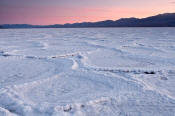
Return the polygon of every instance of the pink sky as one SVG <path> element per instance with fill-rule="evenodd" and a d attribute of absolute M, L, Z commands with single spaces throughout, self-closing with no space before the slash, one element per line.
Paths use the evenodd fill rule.
<path fill-rule="evenodd" d="M 162 13 L 171 12 L 169 13 L 175 12 L 175 2 L 171 0 L 0 0 L 0 24 L 39 24 L 43 25 L 52 24 L 62 24 L 66 23 L 85 22 L 91 22 L 105 20 L 116 20 L 120 18 L 131 17 L 136 17 L 140 18 L 154 15 Z"/>

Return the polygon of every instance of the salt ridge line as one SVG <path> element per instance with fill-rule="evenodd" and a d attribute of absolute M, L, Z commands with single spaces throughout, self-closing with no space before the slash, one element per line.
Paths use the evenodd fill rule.
<path fill-rule="evenodd" d="M 57 115 L 61 113 L 62 114 L 73 114 L 71 113 L 75 114 L 80 111 L 82 115 L 83 114 L 84 114 L 83 110 L 95 107 L 98 106 L 96 107 L 101 107 L 103 109 L 104 107 L 108 107 L 112 110 L 116 112 L 113 113 L 115 114 L 114 116 L 122 111 L 121 110 L 119 107 L 122 103 L 124 99 L 121 99 L 120 96 L 116 97 L 112 96 L 114 97 L 102 97 L 98 99 L 94 100 L 88 101 L 85 103 L 79 103 L 69 104 L 62 106 L 56 105 L 58 106 L 48 108 L 47 107 L 48 111 L 45 109 L 43 113 L 42 109 L 34 109 L 37 107 L 33 106 L 31 108 L 33 109 L 27 108 L 30 113 L 28 114 L 35 113 L 37 112 L 35 111 L 42 113 L 52 115 L 57 114 Z M 157 104 L 150 106 L 151 107 L 163 107 L 164 109 L 165 110 L 169 108 L 172 108 L 172 110 L 175 106 L 173 105 L 167 104 L 161 105 L 159 104 L 155 105 Z M 14 107 L 8 107 L 9 110 L 11 110 L 17 114 L 21 115 L 24 113 L 16 111 L 16 110 L 12 108 Z M 143 103 L 141 104 L 137 104 L 136 107 L 144 107 L 150 104 Z M 25 110 L 25 113 L 27 113 L 27 110 Z M 14 98 L 13 96 L 12 98 Z"/>
<path fill-rule="evenodd" d="M 93 70 L 102 71 L 107 71 L 115 73 L 128 73 L 143 74 L 155 74 L 155 72 L 155 71 L 154 71 L 150 70 L 151 71 L 145 70 L 147 71 L 142 71 L 138 70 L 137 72 L 137 70 L 133 70 L 129 71 L 130 70 L 125 70 L 117 69 L 119 70 L 115 69 L 111 69 L 99 68 L 100 69 L 95 69 Z M 73 56 L 76 54 L 69 54 L 65 55 L 61 55 L 52 57 L 54 56 L 50 57 L 52 58 L 65 57 L 69 56 Z M 25 56 L 25 58 L 27 58 L 32 59 L 33 58 L 42 59 L 45 57 L 39 57 L 29 56 Z M 75 62 L 76 64 L 76 69 L 78 65 L 77 63 L 76 63 L 74 59 L 73 61 L 75 65 Z M 5 57 L 12 56 L 10 55 L 5 55 Z M 75 68 L 73 64 L 73 67 L 71 68 Z M 157 71 L 156 72 L 160 72 L 162 71 Z M 81 55 L 78 56 L 83 57 Z M 167 95 L 171 97 L 173 96 Z"/>
<path fill-rule="evenodd" d="M 85 66 L 83 60 L 88 58 L 86 57 L 81 54 L 79 58 L 76 60 L 78 60 L 77 62 L 83 69 L 88 70 L 93 70 L 97 73 L 100 73 L 97 71 L 107 72 L 114 73 L 119 75 L 123 78 L 127 77 L 126 76 L 126 74 L 139 74 L 137 75 L 141 74 L 148 75 L 161 74 L 162 76 L 162 73 L 167 72 L 173 72 L 171 71 L 175 72 L 175 70 L 165 70 L 167 69 L 161 70 L 146 70 L 142 69 L 134 70 L 130 69 L 130 70 L 123 69 L 107 68 L 96 68 L 89 66 L 86 67 L 86 64 Z M 175 96 L 173 96 L 166 90 L 159 90 L 153 87 L 151 86 L 153 85 L 144 82 L 143 80 L 134 78 L 133 77 L 128 75 L 129 77 L 129 78 L 125 80 L 130 81 L 131 81 L 135 83 L 137 83 L 143 86 L 145 89 L 155 91 L 170 98 L 175 100 Z M 123 73 L 124 75 L 121 74 Z M 109 76 L 108 74 L 107 76 Z"/>
<path fill-rule="evenodd" d="M 159 69 L 155 70 L 153 70 L 149 69 L 151 70 L 138 69 L 132 70 L 134 69 L 120 68 L 108 68 L 102 67 L 104 68 L 100 67 L 102 68 L 98 67 L 100 68 L 96 67 L 93 67 L 89 66 L 89 68 L 92 68 L 97 71 L 107 71 L 117 73 L 117 72 L 121 73 L 119 72 L 128 73 L 143 74 L 150 74 L 161 73 L 162 70 L 157 70 Z M 54 58 L 52 59 L 57 58 L 67 58 L 76 56 L 79 57 L 77 56 L 84 58 L 86 58 L 82 55 L 83 54 L 79 52 L 75 53 L 60 55 L 51 56 L 45 57 L 32 56 L 18 55 L 6 54 L 3 52 L 1 53 L 4 53 L 0 56 L 7 57 L 13 57 L 21 59 L 25 58 L 30 59 L 50 59 Z M 72 61 L 75 63 L 75 60 Z M 88 51 L 87 53 L 89 53 Z"/>
<path fill-rule="evenodd" d="M 5 116 L 17 116 L 17 115 L 11 112 L 7 109 L 0 107 L 0 115 Z"/>

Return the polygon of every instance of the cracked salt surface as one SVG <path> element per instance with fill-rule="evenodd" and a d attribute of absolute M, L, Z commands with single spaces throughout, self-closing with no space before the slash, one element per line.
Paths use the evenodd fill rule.
<path fill-rule="evenodd" d="M 175 28 L 96 28 L 80 29 L 8 29 L 0 31 L 0 116 L 174 116 L 175 112 L 175 83 L 175 32 L 174 34 Z"/>

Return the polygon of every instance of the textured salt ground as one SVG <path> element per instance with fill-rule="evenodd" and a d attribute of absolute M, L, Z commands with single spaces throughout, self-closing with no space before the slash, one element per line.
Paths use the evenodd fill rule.
<path fill-rule="evenodd" d="M 51 116 L 49 115 L 58 116 L 110 116 L 141 116 L 139 115 L 146 116 L 152 115 L 157 116 L 173 116 L 175 112 L 175 99 L 174 82 L 175 72 L 174 67 L 175 57 L 174 53 L 175 47 L 174 28 L 139 28 L 109 29 L 95 29 L 92 28 L 88 29 L 31 29 L 27 30 L 23 29 L 15 30 L 2 30 L 0 33 L 0 115 L 5 116 L 17 115 L 22 116 Z"/>

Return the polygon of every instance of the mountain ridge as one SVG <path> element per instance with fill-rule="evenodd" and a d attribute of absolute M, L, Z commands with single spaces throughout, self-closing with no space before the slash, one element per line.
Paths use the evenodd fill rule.
<path fill-rule="evenodd" d="M 71 24 L 69 23 L 63 24 L 45 25 L 39 25 L 21 24 L 4 24 L 0 25 L 0 28 L 80 28 L 97 27 L 175 27 L 175 13 L 166 13 L 162 14 L 159 14 L 157 15 L 144 18 L 137 18 L 133 17 L 129 18 L 122 18 L 118 20 L 107 20 L 95 22 L 89 22 L 75 23 Z"/>

